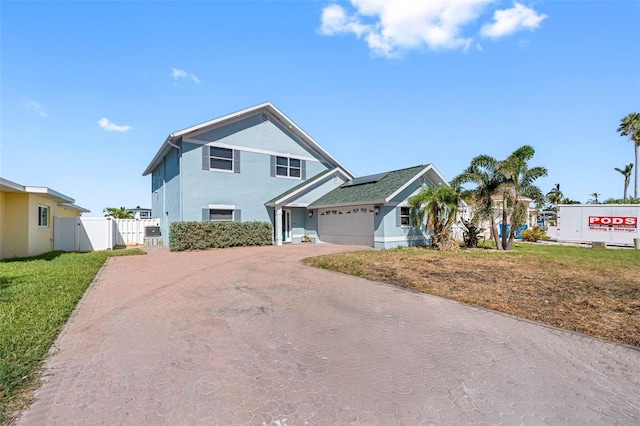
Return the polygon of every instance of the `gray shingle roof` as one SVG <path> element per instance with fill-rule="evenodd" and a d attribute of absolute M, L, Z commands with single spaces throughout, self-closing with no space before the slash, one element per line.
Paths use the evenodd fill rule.
<path fill-rule="evenodd" d="M 356 204 L 384 200 L 391 195 L 416 176 L 421 170 L 425 169 L 426 165 L 421 165 L 404 169 L 388 172 L 380 179 L 375 182 L 356 185 L 348 186 L 348 182 L 321 197 L 309 205 L 309 208 L 320 206 L 336 204 L 347 204 L 351 203 Z"/>

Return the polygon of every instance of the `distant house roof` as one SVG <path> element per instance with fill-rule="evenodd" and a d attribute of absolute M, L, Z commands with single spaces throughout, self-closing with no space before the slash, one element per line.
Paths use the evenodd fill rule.
<path fill-rule="evenodd" d="M 90 212 L 90 211 L 74 204 L 75 200 L 68 196 L 53 190 L 47 187 L 37 186 L 27 186 L 16 183 L 0 177 L 0 192 L 19 193 L 28 193 L 37 194 L 53 201 L 62 206 L 68 207 L 83 212 Z"/>
<path fill-rule="evenodd" d="M 261 112 L 267 112 L 289 131 L 307 145 L 310 149 L 335 167 L 339 167 L 351 176 L 354 176 L 351 172 L 326 151 L 312 138 L 290 119 L 270 102 L 267 102 L 236 112 L 193 126 L 169 134 L 156 154 L 143 173 L 143 176 L 150 174 L 160 163 L 167 154 L 183 136 L 208 128 L 217 128 L 243 119 Z"/>
<path fill-rule="evenodd" d="M 309 205 L 309 208 L 321 208 L 329 206 L 369 204 L 383 204 L 387 203 L 417 179 L 426 174 L 433 183 L 437 185 L 448 184 L 432 164 L 412 167 L 353 179 L 321 197 Z"/>

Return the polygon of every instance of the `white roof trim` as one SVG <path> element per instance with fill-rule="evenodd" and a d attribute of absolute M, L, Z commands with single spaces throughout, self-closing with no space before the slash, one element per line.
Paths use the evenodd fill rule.
<path fill-rule="evenodd" d="M 90 213 L 90 210 L 84 208 L 72 203 L 61 203 L 60 206 L 66 207 L 71 209 L 76 210 L 83 213 Z"/>
<path fill-rule="evenodd" d="M 14 182 L 8 180 L 3 178 L 0 178 L 0 190 L 2 190 L 2 192 L 7 192 L 5 188 L 7 188 L 11 191 L 8 192 L 25 192 L 25 190 L 24 186 Z"/>
<path fill-rule="evenodd" d="M 160 161 L 174 145 L 175 140 L 187 134 L 196 132 L 200 133 L 210 130 L 207 128 L 217 125 L 231 123 L 240 120 L 261 110 L 266 110 L 276 120 L 282 125 L 305 143 L 314 151 L 326 159 L 335 166 L 339 167 L 351 176 L 356 176 L 351 172 L 326 151 L 312 138 L 284 114 L 270 102 L 266 102 L 261 104 L 233 113 L 196 125 L 172 133 L 167 137 L 158 151 L 143 173 L 143 177 L 149 174 L 156 168 Z"/>
<path fill-rule="evenodd" d="M 271 203 L 268 203 L 267 206 L 276 206 L 281 205 L 291 199 L 297 196 L 306 190 L 310 187 L 323 180 L 329 178 L 333 179 L 334 174 L 338 173 L 348 180 L 349 176 L 345 171 L 338 167 L 337 167 L 314 179 L 308 180 L 306 184 L 299 188 L 295 191 Z M 306 207 L 311 203 L 305 203 L 307 204 L 300 203 L 294 207 Z"/>
<path fill-rule="evenodd" d="M 378 204 L 385 204 L 385 200 L 366 200 L 368 201 L 352 202 L 348 202 L 338 203 L 323 205 L 314 206 L 310 209 L 317 209 L 336 208 L 341 207 L 356 206 L 360 206 L 364 205 L 371 206 Z"/>
<path fill-rule="evenodd" d="M 61 203 L 74 203 L 74 199 L 63 194 L 53 190 L 47 187 L 25 186 L 25 192 L 43 195 L 56 200 Z"/>

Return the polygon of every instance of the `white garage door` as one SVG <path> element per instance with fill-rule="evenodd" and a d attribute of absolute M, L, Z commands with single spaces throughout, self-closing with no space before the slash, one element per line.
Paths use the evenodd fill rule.
<path fill-rule="evenodd" d="M 374 246 L 374 213 L 373 206 L 358 207 L 345 207 L 333 209 L 320 209 L 318 213 L 319 215 L 319 239 L 324 242 L 338 244 L 365 246 Z"/>

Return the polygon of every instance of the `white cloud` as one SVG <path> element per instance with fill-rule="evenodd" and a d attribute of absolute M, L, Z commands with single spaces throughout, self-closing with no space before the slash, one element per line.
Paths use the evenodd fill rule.
<path fill-rule="evenodd" d="M 44 107 L 35 101 L 31 100 L 23 102 L 23 106 L 28 109 L 31 109 L 37 112 L 41 117 L 45 118 L 48 116 L 48 112 L 44 109 Z"/>
<path fill-rule="evenodd" d="M 189 78 L 198 85 L 201 81 L 200 80 L 195 74 L 189 73 L 184 70 L 180 69 L 172 68 L 172 77 L 176 80 L 182 78 Z"/>
<path fill-rule="evenodd" d="M 483 36 L 489 37 L 494 39 L 510 35 L 518 31 L 526 29 L 531 30 L 538 28 L 540 24 L 547 16 L 547 15 L 537 13 L 536 11 L 523 5 L 515 2 L 513 8 L 501 10 L 497 10 L 494 14 L 494 22 L 483 26 L 481 32 Z"/>
<path fill-rule="evenodd" d="M 106 118 L 101 118 L 98 122 L 99 126 L 105 130 L 106 131 L 110 131 L 125 132 L 131 129 L 132 127 L 127 125 L 123 126 L 117 125 L 111 122 Z"/>
<path fill-rule="evenodd" d="M 475 27 L 485 11 L 496 0 L 350 0 L 351 10 L 338 4 L 329 5 L 323 9 L 319 34 L 329 36 L 351 34 L 365 41 L 374 56 L 400 57 L 405 51 L 428 48 L 434 50 L 468 50 L 477 34 L 465 34 L 464 30 Z M 493 38 L 510 34 L 504 27 L 514 28 L 511 32 L 524 28 L 535 29 L 546 16 L 537 14 L 534 10 L 516 3 L 514 8 L 498 11 L 494 15 L 495 22 L 482 28 L 496 26 L 491 32 L 497 34 Z M 513 19 L 510 14 L 516 14 L 516 25 L 509 24 Z"/>

